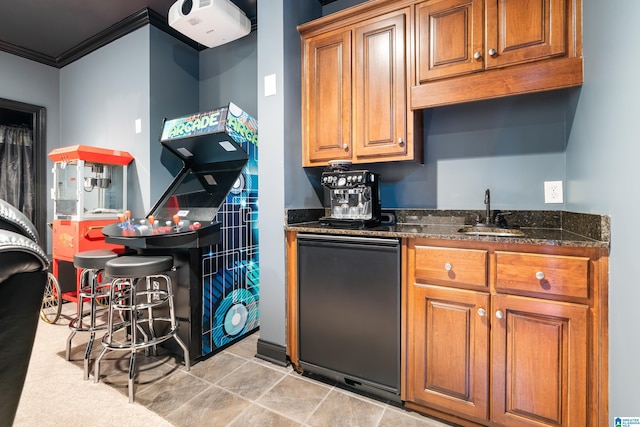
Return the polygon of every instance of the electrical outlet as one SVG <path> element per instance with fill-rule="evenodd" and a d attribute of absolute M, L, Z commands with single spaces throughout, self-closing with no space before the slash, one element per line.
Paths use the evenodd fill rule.
<path fill-rule="evenodd" d="M 563 203 L 563 181 L 544 181 L 544 189 L 545 203 L 549 204 L 550 203 Z"/>

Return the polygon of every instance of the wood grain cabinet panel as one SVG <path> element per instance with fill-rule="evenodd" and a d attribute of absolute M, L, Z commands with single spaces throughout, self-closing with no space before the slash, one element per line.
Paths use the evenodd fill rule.
<path fill-rule="evenodd" d="M 529 293 L 544 297 L 549 295 L 587 300 L 589 296 L 588 275 L 590 261 L 588 257 L 566 256 L 507 252 L 496 251 L 496 289 L 501 292 Z"/>
<path fill-rule="evenodd" d="M 303 44 L 302 91 L 302 166 L 326 166 L 329 160 L 349 160 L 355 163 L 369 163 L 412 160 L 422 162 L 422 115 L 409 110 L 409 89 L 412 84 L 412 10 L 407 1 L 395 2 L 386 0 L 357 6 L 334 17 L 330 16 L 299 26 Z"/>
<path fill-rule="evenodd" d="M 484 70 L 483 52 L 484 22 L 483 0 L 447 0 L 438 2 L 429 1 L 421 3 L 416 6 L 416 39 L 418 84 L 434 79 Z"/>
<path fill-rule="evenodd" d="M 606 310 L 606 292 L 601 288 L 608 260 L 597 251 L 588 249 L 477 242 L 450 242 L 431 239 L 409 239 L 407 245 L 406 318 L 405 323 L 406 351 L 406 378 L 403 397 L 408 407 L 466 426 L 551 427 L 602 426 L 607 413 L 599 394 L 606 377 L 606 356 L 602 354 L 602 345 L 606 346 L 606 319 L 602 318 Z M 488 275 L 488 286 L 484 289 L 478 287 Z"/>
<path fill-rule="evenodd" d="M 387 158 L 391 156 L 404 156 L 407 152 L 407 100 L 406 27 L 407 13 L 394 13 L 366 24 L 357 26 L 355 30 L 355 66 L 354 70 L 355 92 L 354 100 L 355 104 L 354 117 L 356 149 L 354 155 L 355 159 L 365 161 L 369 158 Z"/>
<path fill-rule="evenodd" d="M 565 55 L 567 51 L 567 0 L 487 0 L 486 5 L 487 27 L 486 68 L 497 67 L 530 61 L 545 59 L 555 56 Z"/>
<path fill-rule="evenodd" d="M 304 60 L 304 69 L 307 76 L 307 83 L 304 87 L 303 120 L 307 143 L 303 145 L 303 157 L 310 163 L 325 163 L 334 159 L 350 159 L 352 154 L 351 111 L 351 31 L 338 31 L 305 40 L 304 49 L 306 53 Z"/>
<path fill-rule="evenodd" d="M 588 307 L 583 305 L 538 300 L 530 298 L 505 295 L 493 295 L 492 300 L 493 317 L 492 322 L 492 390 L 491 407 L 492 419 L 500 425 L 517 427 L 552 426 L 586 426 L 587 402 L 587 326 Z"/>
<path fill-rule="evenodd" d="M 415 36 L 416 40 L 416 85 L 411 88 L 411 108 L 418 109 L 525 93 L 537 92 L 580 85 L 583 81 L 582 48 L 582 1 L 568 0 L 427 0 L 416 4 Z"/>
<path fill-rule="evenodd" d="M 414 316 L 411 317 L 412 345 L 408 363 L 411 372 L 408 399 L 415 402 L 484 419 L 488 417 L 488 359 L 489 327 L 485 314 L 488 309 L 489 297 L 488 293 L 424 285 L 416 285 L 412 300 Z"/>
<path fill-rule="evenodd" d="M 487 286 L 488 251 L 484 250 L 422 246 L 415 246 L 415 275 L 416 279 L 438 284 L 455 285 L 468 285 Z"/>

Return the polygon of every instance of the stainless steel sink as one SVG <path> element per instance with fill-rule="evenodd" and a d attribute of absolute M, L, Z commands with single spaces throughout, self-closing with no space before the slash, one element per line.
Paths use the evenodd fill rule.
<path fill-rule="evenodd" d="M 457 231 L 467 235 L 490 236 L 505 237 L 515 237 L 524 236 L 524 232 L 520 229 L 508 228 L 493 227 L 481 226 L 468 226 L 462 228 Z"/>

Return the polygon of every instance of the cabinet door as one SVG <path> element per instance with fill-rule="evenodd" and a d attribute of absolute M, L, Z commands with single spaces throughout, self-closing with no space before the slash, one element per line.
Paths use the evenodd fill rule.
<path fill-rule="evenodd" d="M 310 38 L 304 41 L 303 92 L 302 112 L 303 126 L 303 166 L 326 165 L 328 160 L 339 159 L 350 159 L 352 154 L 351 129 L 351 31 L 339 31 Z"/>
<path fill-rule="evenodd" d="M 502 295 L 494 295 L 492 301 L 492 404 L 492 420 L 502 425 L 514 426 L 587 426 L 586 414 L 587 406 L 587 325 L 588 307 L 582 305 L 538 300 L 531 298 Z"/>
<path fill-rule="evenodd" d="M 486 0 L 487 27 L 486 62 L 486 68 L 496 67 L 546 58 L 565 54 L 567 43 L 567 7 L 566 0 Z"/>
<path fill-rule="evenodd" d="M 411 350 L 408 357 L 408 400 L 431 407 L 438 408 L 448 413 L 454 412 L 482 419 L 487 419 L 488 403 L 488 375 L 489 369 L 488 358 L 489 328 L 486 314 L 489 310 L 489 295 L 485 293 L 425 285 L 414 285 L 414 296 L 411 301 L 408 330 Z"/>
<path fill-rule="evenodd" d="M 438 2 L 429 1 L 416 5 L 416 40 L 418 85 L 428 80 L 479 71 L 484 68 L 482 38 L 483 40 L 483 0 L 446 0 Z"/>
<path fill-rule="evenodd" d="M 354 40 L 354 128 L 355 158 L 361 161 L 385 157 L 388 161 L 390 156 L 399 156 L 407 154 L 407 121 L 409 120 L 407 98 L 407 38 L 406 31 L 408 10 L 401 10 L 367 21 L 355 29 Z"/>

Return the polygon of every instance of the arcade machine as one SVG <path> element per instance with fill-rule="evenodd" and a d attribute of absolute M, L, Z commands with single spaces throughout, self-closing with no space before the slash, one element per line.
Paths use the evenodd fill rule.
<path fill-rule="evenodd" d="M 170 272 L 174 286 L 176 313 L 179 320 L 179 336 L 188 347 L 193 360 L 213 353 L 255 331 L 258 327 L 258 310 L 257 191 L 257 121 L 231 102 L 227 107 L 164 121 L 160 141 L 167 150 L 182 160 L 183 167 L 162 196 L 145 218 L 131 218 L 106 226 L 102 231 L 107 241 L 135 249 L 141 254 L 173 255 L 176 271 Z M 182 351 L 170 340 L 161 345 L 181 356 Z"/>
<path fill-rule="evenodd" d="M 63 299 L 70 301 L 77 301 L 80 272 L 73 267 L 73 258 L 75 253 L 87 250 L 121 248 L 120 246 L 105 242 L 102 228 L 127 212 L 127 166 L 134 159 L 128 152 L 81 145 L 75 145 L 52 150 L 47 156 L 54 162 L 52 197 L 54 204 L 52 231 L 52 271 L 60 283 Z"/>

